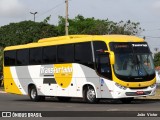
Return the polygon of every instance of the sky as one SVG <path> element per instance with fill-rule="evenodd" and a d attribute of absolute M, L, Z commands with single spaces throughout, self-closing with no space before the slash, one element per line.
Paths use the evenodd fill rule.
<path fill-rule="evenodd" d="M 141 27 L 146 30 L 145 31 L 141 33 L 141 37 L 146 36 L 146 40 L 148 43 L 150 47 L 152 52 L 155 52 L 153 48 L 159 48 L 159 52 L 160 50 L 160 0 L 69 0 L 69 18 L 73 18 L 79 14 L 84 16 L 85 17 L 94 17 L 97 19 L 108 19 L 115 22 L 118 22 L 122 20 L 125 21 L 130 20 L 134 22 L 140 22 L 140 27 Z M 65 16 L 65 0 L 0 0 L 0 26 L 7 25 L 10 23 L 23 21 L 26 20 L 33 20 L 34 18 L 32 14 L 29 13 L 32 12 L 38 12 L 38 14 L 36 14 L 36 22 L 38 22 L 42 21 L 47 17 L 51 15 L 51 19 L 48 23 L 56 25 L 58 22 L 58 16 Z"/>

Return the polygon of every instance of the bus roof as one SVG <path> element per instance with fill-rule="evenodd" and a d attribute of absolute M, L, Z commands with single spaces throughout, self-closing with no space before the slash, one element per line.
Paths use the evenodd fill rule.
<path fill-rule="evenodd" d="M 21 45 L 11 46 L 5 48 L 4 51 L 9 50 L 20 49 L 27 48 L 31 48 L 43 46 L 56 45 L 64 44 L 75 43 L 89 41 L 95 41 L 93 40 L 100 41 L 105 41 L 106 43 L 113 42 L 143 42 L 145 41 L 141 38 L 135 36 L 123 35 L 68 35 L 70 36 L 66 36 L 54 37 L 41 39 L 37 42 L 26 44 Z"/>

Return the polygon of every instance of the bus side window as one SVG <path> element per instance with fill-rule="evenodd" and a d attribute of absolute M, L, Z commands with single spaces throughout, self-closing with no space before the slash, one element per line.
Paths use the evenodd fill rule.
<path fill-rule="evenodd" d="M 52 64 L 56 63 L 56 55 L 57 51 L 56 48 L 57 50 L 56 46 L 46 46 L 48 47 L 43 47 L 43 52 L 42 53 L 43 59 L 43 63 L 46 64 Z"/>
<path fill-rule="evenodd" d="M 32 65 L 37 65 L 41 64 L 42 60 L 42 51 L 41 47 L 37 48 L 30 48 L 30 53 L 29 64 Z"/>
<path fill-rule="evenodd" d="M 94 68 L 93 60 L 92 55 L 91 42 L 84 42 L 82 43 L 76 43 L 75 46 L 75 62 L 78 63 L 82 64 L 91 68 Z"/>
<path fill-rule="evenodd" d="M 61 63 L 72 63 L 74 59 L 74 45 L 72 44 L 68 44 L 64 45 L 59 45 L 57 50 L 58 50 L 57 54 L 58 52 L 57 58 L 58 56 L 58 62 Z"/>
<path fill-rule="evenodd" d="M 112 77 L 111 73 L 110 62 L 109 55 L 110 54 L 106 53 L 103 52 L 108 50 L 106 43 L 103 41 L 94 41 L 93 43 L 94 47 L 95 61 L 96 71 L 97 69 L 98 74 L 99 74 L 107 78 L 111 79 L 111 75 Z"/>
<path fill-rule="evenodd" d="M 99 60 L 96 62 L 97 66 L 97 71 L 99 74 L 108 78 L 111 79 L 111 70 L 110 63 L 109 54 L 107 53 L 103 54 L 100 54 L 97 59 Z"/>
<path fill-rule="evenodd" d="M 29 63 L 29 49 L 21 49 L 17 50 L 17 65 L 19 66 L 24 65 L 28 65 Z"/>
<path fill-rule="evenodd" d="M 15 66 L 16 64 L 16 51 L 14 50 L 12 51 L 5 51 L 4 54 L 4 65 L 7 66 Z"/>

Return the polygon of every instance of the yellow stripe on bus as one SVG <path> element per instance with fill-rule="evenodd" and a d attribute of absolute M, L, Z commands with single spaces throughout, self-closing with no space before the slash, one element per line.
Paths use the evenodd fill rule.
<path fill-rule="evenodd" d="M 113 80 L 117 83 L 118 83 L 123 86 L 127 87 L 136 88 L 147 87 L 152 85 L 156 83 L 156 79 L 155 78 L 149 81 L 143 82 L 136 82 L 136 79 L 135 82 L 125 82 L 121 80 L 119 80 L 114 74 L 113 76 Z"/>
<path fill-rule="evenodd" d="M 13 79 L 11 72 L 10 67 L 4 67 L 4 72 L 5 70 L 4 74 L 5 72 L 4 77 L 4 81 L 5 91 L 9 93 L 11 93 L 22 94 L 22 93 L 17 86 Z"/>

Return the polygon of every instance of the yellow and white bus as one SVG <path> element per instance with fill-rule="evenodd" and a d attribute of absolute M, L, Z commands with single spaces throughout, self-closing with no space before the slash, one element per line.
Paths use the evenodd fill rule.
<path fill-rule="evenodd" d="M 155 73 L 152 56 L 148 45 L 143 39 L 134 36 L 120 35 L 69 35 L 71 36 L 52 37 L 39 40 L 37 43 L 33 43 L 15 46 L 6 47 L 4 50 L 4 84 L 6 92 L 24 95 L 30 95 L 31 100 L 35 101 L 44 100 L 46 96 L 52 96 L 56 97 L 61 101 L 69 101 L 71 97 L 75 97 L 84 98 L 85 102 L 93 103 L 98 102 L 98 100 L 103 98 L 120 99 L 122 102 L 127 103 L 131 102 L 135 97 L 144 96 L 155 95 L 156 85 Z"/>

